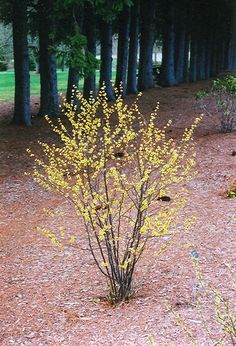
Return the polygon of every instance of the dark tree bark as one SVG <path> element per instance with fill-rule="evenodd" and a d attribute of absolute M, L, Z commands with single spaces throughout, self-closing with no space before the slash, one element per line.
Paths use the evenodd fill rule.
<path fill-rule="evenodd" d="M 191 82 L 195 82 L 197 79 L 197 60 L 198 46 L 198 42 L 195 34 L 193 32 L 191 36 L 190 54 L 190 64 L 189 77 L 189 81 Z"/>
<path fill-rule="evenodd" d="M 71 64 L 70 63 L 68 73 L 67 86 L 66 99 L 69 104 L 70 102 L 72 106 L 73 105 L 77 106 L 78 104 L 78 99 L 76 96 L 76 92 L 74 92 L 78 89 L 79 79 L 79 73 L 78 68 L 76 68 Z M 84 8 L 82 7 L 78 9 L 76 6 L 75 10 L 74 15 L 76 19 L 76 26 L 73 22 L 73 27 L 72 31 L 73 35 L 77 29 L 78 28 L 75 28 L 78 23 L 79 25 L 79 29 L 81 33 L 83 29 L 84 19 Z M 75 19 L 72 20 L 75 21 Z"/>
<path fill-rule="evenodd" d="M 189 77 L 189 81 L 194 83 L 197 79 L 197 63 L 198 45 L 198 30 L 197 32 L 198 26 L 198 20 L 197 16 L 198 10 L 197 11 L 195 7 L 192 7 L 190 11 L 190 58 Z"/>
<path fill-rule="evenodd" d="M 27 2 L 23 0 L 20 2 L 17 0 L 13 0 L 13 37 L 14 57 L 15 79 L 15 99 L 14 112 L 13 123 L 21 125 L 31 126 L 30 103 L 30 85 L 29 64 L 28 47 L 27 36 L 28 32 L 27 15 Z"/>
<path fill-rule="evenodd" d="M 139 66 L 138 81 L 138 89 L 141 91 L 145 90 L 154 86 L 153 75 L 153 64 L 152 59 L 153 47 L 155 39 L 155 29 L 156 7 L 156 1 L 152 0 L 148 0 L 146 1 L 141 1 L 140 15 L 141 23 L 141 27 L 140 50 Z"/>
<path fill-rule="evenodd" d="M 218 72 L 220 72 L 224 70 L 225 60 L 224 62 L 225 56 L 225 44 L 224 35 L 221 35 L 219 38 L 218 51 L 217 68 Z"/>
<path fill-rule="evenodd" d="M 96 19 L 94 11 L 92 7 L 92 6 L 87 5 L 84 11 L 84 33 L 87 39 L 87 43 L 88 49 L 89 52 L 96 56 L 96 23 L 95 19 Z M 96 93 L 96 82 L 95 73 L 92 73 L 92 74 L 84 79 L 84 83 L 83 94 L 86 99 L 88 99 L 92 92 L 92 96 L 95 97 Z"/>
<path fill-rule="evenodd" d="M 189 82 L 189 62 L 190 44 L 190 16 L 191 12 L 190 5 L 188 1 L 185 2 L 186 7 L 185 12 L 185 35 L 184 54 L 184 59 L 183 78 L 183 82 Z"/>
<path fill-rule="evenodd" d="M 127 86 L 127 93 L 130 94 L 137 94 L 138 90 L 137 85 L 137 60 L 138 46 L 139 24 L 139 14 L 140 0 L 136 0 L 134 3 L 133 7 L 131 9 L 131 14 L 130 33 L 129 50 L 128 65 Z"/>
<path fill-rule="evenodd" d="M 227 23 L 225 23 L 225 28 L 226 26 L 225 33 L 225 47 L 224 64 L 224 68 L 225 70 L 229 70 L 230 63 L 229 59 L 230 41 L 230 36 L 231 26 L 229 22 L 227 20 Z M 227 15 L 229 18 L 229 12 L 230 14 L 229 6 L 227 9 Z"/>
<path fill-rule="evenodd" d="M 231 37 L 230 37 L 231 35 L 230 34 L 227 42 L 227 46 L 226 59 L 225 57 L 226 61 L 226 69 L 228 70 L 232 70 L 233 68 L 233 59 L 234 61 L 233 57 L 234 53 L 233 55 L 233 42 Z"/>
<path fill-rule="evenodd" d="M 67 88 L 66 99 L 68 103 L 73 103 L 71 104 L 76 105 L 77 103 L 76 93 L 75 92 L 78 87 L 79 77 L 78 78 L 78 73 L 76 69 L 70 66 L 69 68 L 68 75 Z"/>
<path fill-rule="evenodd" d="M 190 36 L 188 31 L 188 27 L 186 28 L 185 39 L 184 57 L 184 63 L 183 78 L 183 82 L 187 83 L 189 80 L 189 60 L 190 42 Z"/>
<path fill-rule="evenodd" d="M 112 78 L 112 23 L 111 21 L 107 22 L 102 20 L 100 22 L 100 30 L 101 52 L 101 56 L 100 77 L 100 86 L 101 88 L 104 82 L 108 99 L 109 100 L 115 100 L 114 90 L 113 89 L 111 80 Z"/>
<path fill-rule="evenodd" d="M 128 52 L 129 35 L 130 21 L 130 8 L 126 5 L 123 10 L 120 14 L 118 18 L 119 20 L 119 24 L 118 45 L 117 62 L 116 75 L 116 79 L 115 86 L 119 89 L 122 82 L 123 92 L 123 96 L 127 95 L 126 94 L 126 82 L 127 74 Z"/>
<path fill-rule="evenodd" d="M 214 77 L 221 71 L 225 68 L 225 48 L 228 29 L 228 20 L 226 14 L 228 11 L 227 3 L 222 3 L 222 1 L 218 1 L 215 6 L 211 11 L 210 21 L 206 19 L 208 27 L 206 27 L 207 35 L 208 39 L 210 36 L 211 40 L 208 44 L 211 46 L 207 48 L 211 51 L 207 54 L 210 56 L 210 67 L 207 68 L 210 70 L 210 77 Z M 209 74 L 209 71 L 206 72 Z"/>
<path fill-rule="evenodd" d="M 215 41 L 217 41 L 216 36 L 217 27 L 216 22 L 217 12 L 215 8 L 211 9 L 210 13 L 211 13 L 210 17 L 205 18 L 205 22 L 206 20 L 207 22 L 205 30 L 208 33 L 205 36 L 205 79 L 207 79 L 211 77 L 211 76 L 215 76 L 216 72 L 216 54 L 217 54 Z"/>
<path fill-rule="evenodd" d="M 230 18 L 232 9 L 231 7 L 231 11 L 230 11 L 228 6 L 223 6 L 225 5 L 221 4 L 222 8 L 219 8 L 217 22 L 217 26 L 216 24 L 217 30 L 217 40 L 218 44 L 217 55 L 217 72 L 223 71 L 225 69 L 226 63 L 226 58 L 225 54 L 228 44 L 229 24 L 229 20 L 227 20 L 227 17 Z M 235 46 L 236 44 L 236 35 L 235 37 Z M 236 15 L 236 11 L 235 14 L 233 15 Z"/>
<path fill-rule="evenodd" d="M 174 2 L 171 0 L 166 0 L 164 7 L 164 13 L 166 13 L 166 17 L 164 18 L 163 31 L 162 52 L 162 56 L 161 79 L 161 86 L 173 86 L 177 84 L 175 76 L 174 56 L 175 50 L 175 42 L 174 19 Z"/>
<path fill-rule="evenodd" d="M 203 35 L 203 38 L 201 32 L 198 37 L 198 45 L 197 50 L 198 48 L 197 55 L 197 80 L 204 80 L 205 78 L 205 65 L 206 47 L 206 42 Z"/>
<path fill-rule="evenodd" d="M 94 11 L 92 7 L 88 5 L 85 9 L 84 12 L 84 33 L 87 38 L 88 51 L 94 55 L 95 57 L 96 55 L 96 19 Z M 87 100 L 92 93 L 93 98 L 94 97 L 96 96 L 96 78 L 95 73 L 91 74 L 91 75 L 84 79 L 84 96 Z"/>
<path fill-rule="evenodd" d="M 230 52 L 231 44 L 231 36 L 232 24 L 231 26 L 232 21 L 231 20 L 227 20 L 227 22 L 225 22 L 225 43 L 224 62 L 224 70 L 230 70 L 231 65 L 230 60 L 231 56 Z M 230 1 L 226 9 L 227 13 L 227 15 L 226 13 L 227 18 L 232 18 L 231 12 L 233 12 L 232 9 L 232 0 L 230 4 Z"/>
<path fill-rule="evenodd" d="M 230 46 L 229 44 L 230 67 L 232 70 L 236 70 L 236 4 L 235 0 L 231 0 L 231 19 L 230 24 L 231 22 L 230 29 Z"/>
<path fill-rule="evenodd" d="M 185 39 L 186 34 L 185 27 L 183 26 L 181 27 L 180 27 L 176 34 L 175 49 L 175 76 L 176 80 L 178 83 L 182 83 L 184 80 L 184 74 L 185 54 L 185 49 L 186 37 Z"/>
<path fill-rule="evenodd" d="M 206 41 L 206 47 L 205 64 L 205 78 L 208 79 L 210 78 L 211 72 L 210 70 L 211 66 L 211 59 L 212 55 L 211 46 L 211 33 L 209 33 L 209 35 Z"/>
<path fill-rule="evenodd" d="M 215 32 L 212 38 L 211 45 L 211 52 L 212 50 L 211 58 L 210 75 L 212 77 L 216 76 L 217 72 L 217 47 L 218 43 L 217 42 L 217 38 Z"/>
<path fill-rule="evenodd" d="M 39 54 L 40 76 L 40 83 L 41 87 L 40 96 L 40 107 L 39 116 L 49 115 L 51 117 L 59 115 L 58 94 L 57 85 L 56 60 L 55 56 L 51 50 L 52 44 L 52 40 L 51 36 L 54 30 L 54 20 L 52 14 L 53 1 L 40 0 L 38 5 L 39 25 Z"/>
<path fill-rule="evenodd" d="M 189 46 L 187 29 L 188 23 L 188 13 L 189 15 L 188 6 L 189 6 L 188 2 L 181 0 L 182 1 L 176 0 L 175 21 L 175 77 L 177 82 L 180 83 L 186 81 L 186 77 L 188 69 L 188 54 Z"/>

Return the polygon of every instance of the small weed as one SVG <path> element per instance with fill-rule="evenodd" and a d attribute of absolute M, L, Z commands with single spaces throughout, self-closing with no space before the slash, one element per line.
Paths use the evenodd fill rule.
<path fill-rule="evenodd" d="M 236 316 L 231 307 L 228 300 L 224 298 L 222 293 L 204 281 L 202 273 L 198 262 L 198 258 L 192 255 L 193 264 L 195 271 L 197 281 L 196 290 L 195 288 L 196 301 L 195 305 L 199 316 L 202 327 L 201 334 L 205 334 L 207 345 L 219 345 L 223 346 L 228 345 L 236 345 Z M 189 325 L 181 316 L 179 312 L 172 308 L 171 309 L 173 314 L 178 325 L 189 339 L 191 344 L 200 345 L 200 340 L 195 338 Z M 208 308 L 205 305 L 205 300 L 210 297 L 211 299 L 212 316 L 211 319 L 215 327 L 213 330 L 209 324 Z M 232 279 L 234 278 L 234 274 L 231 269 L 231 267 L 227 265 L 230 270 L 230 274 Z M 218 331 L 216 336 L 214 330 Z"/>
<path fill-rule="evenodd" d="M 236 198 L 236 178 L 230 185 L 228 189 L 226 191 L 226 196 L 229 198 Z"/>

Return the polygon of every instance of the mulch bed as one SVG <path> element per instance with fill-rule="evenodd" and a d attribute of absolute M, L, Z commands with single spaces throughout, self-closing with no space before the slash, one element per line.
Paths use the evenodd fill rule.
<path fill-rule="evenodd" d="M 185 234 L 179 235 L 170 248 L 159 257 L 154 256 L 156 248 L 155 243 L 145 254 L 137 270 L 135 283 L 137 290 L 131 302 L 112 307 L 102 298 L 106 292 L 106 284 L 94 265 L 76 218 L 67 203 L 55 194 L 43 190 L 23 173 L 31 170 L 32 164 L 25 151 L 26 147 L 37 148 L 37 140 L 52 140 L 49 128 L 42 119 L 34 119 L 34 128 L 28 129 L 9 125 L 13 106 L 9 103 L 3 103 L 0 107 L 0 190 L 1 200 L 0 223 L 0 345 L 54 346 L 101 345 L 123 346 L 128 345 L 177 345 L 191 345 L 190 340 L 177 324 L 170 307 L 175 308 L 188 323 L 190 329 L 201 345 L 211 345 L 205 329 L 206 321 L 214 337 L 218 337 L 221 329 L 212 316 L 213 309 L 210 295 L 204 297 L 205 323 L 199 315 L 195 303 L 196 274 L 192 265 L 191 252 L 195 250 L 199 253 L 199 262 L 205 280 L 221 292 L 232 304 L 231 308 L 235 309 L 236 294 L 232 274 L 228 267 L 235 271 L 236 260 L 235 241 L 236 219 L 236 199 L 225 198 L 224 193 L 230 181 L 236 178 L 236 156 L 231 155 L 236 148 L 236 133 L 225 134 L 219 133 L 219 121 L 217 116 L 205 117 L 197 129 L 195 137 L 197 157 L 197 167 L 199 174 L 186 185 L 190 194 L 190 200 L 182 215 L 194 215 L 198 218 L 191 231 Z M 176 138 L 180 135 L 185 127 L 190 125 L 199 112 L 194 97 L 195 92 L 205 87 L 207 82 L 200 82 L 194 84 L 162 89 L 156 88 L 144 93 L 141 101 L 141 108 L 144 114 L 149 114 L 158 100 L 160 104 L 159 126 L 163 126 L 168 119 L 172 119 L 173 123 L 171 135 Z M 69 231 L 78 234 L 76 245 L 65 244 L 62 250 L 58 250 L 40 233 L 36 231 L 36 226 L 59 226 L 62 221 Z M 69 212 L 63 220 L 46 217 L 42 208 L 57 208 Z M 33 98 L 33 114 L 37 112 L 37 98 Z M 225 339 L 225 345 L 231 345 L 230 340 Z M 132 95 L 127 101 L 133 100 Z"/>

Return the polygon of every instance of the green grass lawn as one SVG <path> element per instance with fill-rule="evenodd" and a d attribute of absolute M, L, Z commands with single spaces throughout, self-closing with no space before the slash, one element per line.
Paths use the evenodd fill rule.
<path fill-rule="evenodd" d="M 6 101 L 13 100 L 14 96 L 14 71 L 8 71 L 6 72 L 0 72 L 0 101 Z M 30 77 L 30 82 L 31 92 L 30 90 L 31 95 L 39 95 L 40 93 L 40 76 L 34 72 L 31 72 Z M 67 79 L 68 72 L 66 71 L 59 71 L 57 72 L 58 84 L 58 91 L 60 92 L 64 92 L 66 91 Z"/>
<path fill-rule="evenodd" d="M 4 72 L 0 72 L 0 102 L 13 100 L 14 96 L 14 71 L 8 71 Z M 40 76 L 34 72 L 31 72 L 30 77 L 30 84 L 31 88 L 30 92 L 32 96 L 35 95 L 40 95 Z M 63 71 L 59 70 L 57 71 L 58 85 L 58 91 L 62 93 L 66 91 L 68 71 Z M 99 71 L 96 71 L 96 80 L 98 83 L 99 77 Z M 83 80 L 80 81 L 81 88 L 83 84 Z M 113 73 L 113 77 L 114 79 L 115 72 L 114 70 Z"/>

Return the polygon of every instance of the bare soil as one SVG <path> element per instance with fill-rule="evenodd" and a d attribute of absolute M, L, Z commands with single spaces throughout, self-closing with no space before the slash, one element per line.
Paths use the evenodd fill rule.
<path fill-rule="evenodd" d="M 201 269 L 205 280 L 221 292 L 235 310 L 236 297 L 232 274 L 228 266 L 235 272 L 236 260 L 235 232 L 236 228 L 236 199 L 225 198 L 224 193 L 230 181 L 236 178 L 236 157 L 231 154 L 236 148 L 236 133 L 225 134 L 219 133 L 219 121 L 217 116 L 205 117 L 195 133 L 198 175 L 187 184 L 190 194 L 190 200 L 183 214 L 196 216 L 197 220 L 190 232 L 180 236 L 161 257 L 155 257 L 155 245 L 145 254 L 136 274 L 136 282 L 137 292 L 129 302 L 113 307 L 99 297 L 104 296 L 107 288 L 103 278 L 95 267 L 76 218 L 72 212 L 63 219 L 46 217 L 43 208 L 58 208 L 69 212 L 70 206 L 58 196 L 39 187 L 23 172 L 30 172 L 32 163 L 26 152 L 27 146 L 37 151 L 37 140 L 53 141 L 54 138 L 44 120 L 34 117 L 34 126 L 30 129 L 8 125 L 12 116 L 13 107 L 12 103 L 2 103 L 0 107 L 0 193 L 1 197 L 0 220 L 0 345 L 55 346 L 99 345 L 110 346 L 152 345 L 152 340 L 157 346 L 174 345 L 191 345 L 190 340 L 178 326 L 170 308 L 174 307 L 187 322 L 190 330 L 199 341 L 199 345 L 211 345 L 210 339 L 206 332 L 207 323 L 216 341 L 220 334 L 220 328 L 212 316 L 213 309 L 210 295 L 204 296 L 205 321 L 199 316 L 195 301 L 196 275 L 192 265 L 191 252 L 195 250 L 199 253 Z M 183 129 L 191 124 L 199 112 L 194 97 L 194 93 L 207 85 L 207 81 L 194 84 L 162 89 L 156 88 L 144 93 L 140 103 L 143 111 L 146 115 L 155 107 L 156 101 L 160 102 L 159 126 L 163 126 L 168 119 L 173 119 L 172 136 L 179 137 Z M 72 245 L 66 244 L 61 251 L 56 248 L 40 233 L 36 230 L 37 226 L 58 226 L 62 223 L 67 226 L 68 232 L 78 233 L 77 243 Z M 32 98 L 33 116 L 37 114 L 38 98 Z M 226 338 L 225 345 L 231 345 L 230 340 Z M 134 98 L 129 96 L 128 101 Z"/>

